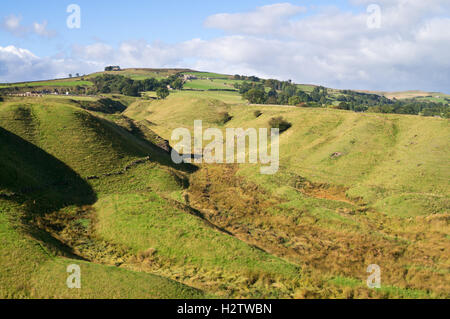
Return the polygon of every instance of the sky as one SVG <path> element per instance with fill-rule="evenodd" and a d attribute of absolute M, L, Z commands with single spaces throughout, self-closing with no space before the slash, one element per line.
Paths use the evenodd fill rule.
<path fill-rule="evenodd" d="M 119 65 L 123 68 L 134 67 L 165 68 L 176 67 L 230 74 L 256 75 L 265 78 L 290 79 L 298 83 L 318 84 L 333 88 L 393 91 L 417 89 L 450 93 L 450 0 L 298 0 L 294 1 L 230 0 L 225 1 L 207 0 L 167 0 L 163 1 L 143 0 L 114 1 L 100 0 L 44 0 L 38 1 L 16 0 L 3 2 L 0 11 L 0 82 L 29 81 L 65 77 L 70 73 L 86 74 L 103 70 L 106 65 Z M 76 10 L 67 11 L 71 4 L 80 9 L 79 16 Z"/>

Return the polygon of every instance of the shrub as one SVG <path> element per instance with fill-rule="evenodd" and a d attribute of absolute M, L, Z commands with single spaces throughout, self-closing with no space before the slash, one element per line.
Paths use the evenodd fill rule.
<path fill-rule="evenodd" d="M 289 129 L 292 125 L 292 124 L 287 121 L 280 116 L 281 117 L 275 117 L 270 119 L 269 124 L 271 128 L 277 128 L 280 130 L 280 134 L 281 133 Z"/>
<path fill-rule="evenodd" d="M 232 117 L 229 113 L 224 111 L 225 112 L 219 112 L 218 115 L 219 115 L 218 118 L 218 123 L 220 124 L 224 124 L 231 120 L 232 118 Z"/>
<path fill-rule="evenodd" d="M 350 108 L 349 104 L 345 102 L 341 102 L 336 108 L 342 110 L 350 110 Z"/>
<path fill-rule="evenodd" d="M 257 110 L 254 112 L 254 116 L 257 118 L 261 116 L 262 114 L 263 113 L 259 110 Z"/>

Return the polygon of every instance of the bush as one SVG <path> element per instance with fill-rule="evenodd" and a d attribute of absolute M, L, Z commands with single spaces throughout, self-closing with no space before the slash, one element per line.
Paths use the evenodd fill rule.
<path fill-rule="evenodd" d="M 227 112 L 219 112 L 218 123 L 220 124 L 224 124 L 231 120 L 232 118 L 232 116 Z"/>
<path fill-rule="evenodd" d="M 257 118 L 261 116 L 262 114 L 263 113 L 259 110 L 257 110 L 254 112 L 254 116 Z"/>
<path fill-rule="evenodd" d="M 336 108 L 342 110 L 350 110 L 350 108 L 349 104 L 345 102 L 341 102 Z"/>
<path fill-rule="evenodd" d="M 270 127 L 273 128 L 277 128 L 280 130 L 280 134 L 281 133 L 289 129 L 292 125 L 292 124 L 287 121 L 280 116 L 280 117 L 271 118 L 269 122 Z"/>

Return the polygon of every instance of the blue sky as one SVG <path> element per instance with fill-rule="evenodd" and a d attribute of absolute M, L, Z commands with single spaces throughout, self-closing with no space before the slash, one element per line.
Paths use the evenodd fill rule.
<path fill-rule="evenodd" d="M 450 26 L 448 1 L 391 0 L 291 1 L 258 1 L 254 0 L 208 1 L 199 0 L 187 1 L 173 0 L 161 1 L 51 0 L 35 1 L 17 0 L 3 3 L 0 15 L 0 81 L 20 81 L 62 76 L 70 72 L 87 73 L 97 71 L 107 64 L 114 63 L 126 67 L 186 67 L 219 72 L 252 74 L 343 88 L 393 90 L 407 89 L 443 90 L 450 85 L 448 59 L 445 50 L 449 53 L 450 32 L 442 29 Z M 71 2 L 81 7 L 81 29 L 70 29 L 66 27 L 67 7 Z M 367 27 L 368 5 L 377 3 L 381 16 L 381 27 L 374 29 Z"/>
<path fill-rule="evenodd" d="M 41 1 L 18 0 L 2 3 L 2 13 L 11 14 L 22 17 L 23 25 L 30 25 L 36 21 L 48 21 L 48 28 L 58 32 L 58 37 L 49 41 L 42 41 L 37 37 L 18 38 L 6 32 L 0 32 L 0 43 L 18 46 L 25 46 L 33 52 L 42 55 L 52 55 L 63 47 L 69 47 L 73 44 L 87 44 L 100 40 L 113 45 L 132 39 L 144 39 L 149 42 L 162 41 L 169 43 L 175 43 L 196 38 L 208 39 L 225 33 L 220 30 L 205 28 L 203 24 L 206 18 L 211 15 L 224 12 L 231 13 L 250 11 L 257 7 L 274 3 L 274 1 L 248 0 L 229 0 L 225 1 L 203 0 L 184 1 L 178 0 L 152 1 L 139 0 L 117 1 L 99 0 L 89 1 L 83 0 L 75 1 L 47 0 Z M 69 15 L 66 11 L 67 6 L 73 3 L 79 5 L 82 11 L 82 29 L 67 29 L 66 20 Z M 364 6 L 350 6 L 348 1 L 333 1 L 318 0 L 314 1 L 291 1 L 292 4 L 312 7 L 323 5 L 333 5 L 348 9 L 364 9 Z"/>

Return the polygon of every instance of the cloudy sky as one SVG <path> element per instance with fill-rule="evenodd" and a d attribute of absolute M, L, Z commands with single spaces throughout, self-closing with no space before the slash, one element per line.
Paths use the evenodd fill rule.
<path fill-rule="evenodd" d="M 155 1 L 132 0 L 124 1 L 90 0 L 44 0 L 40 1 L 16 0 L 3 3 L 0 15 L 0 82 L 8 82 L 66 77 L 70 73 L 89 73 L 102 70 L 106 65 L 114 64 L 123 67 L 181 67 L 232 74 L 254 75 L 339 88 L 384 90 L 389 91 L 417 89 L 450 93 L 450 0 L 344 0 L 338 1 L 316 0 L 302 0 L 286 2 L 247 0 L 199 0 L 185 1 L 177 0 Z M 66 12 L 70 4 L 76 4 L 80 9 L 80 25 L 77 29 L 76 11 Z"/>

